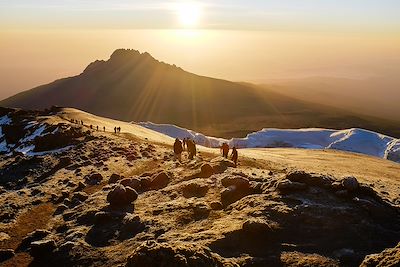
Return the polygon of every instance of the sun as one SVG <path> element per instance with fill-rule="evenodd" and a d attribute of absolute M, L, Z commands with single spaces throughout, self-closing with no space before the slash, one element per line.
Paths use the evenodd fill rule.
<path fill-rule="evenodd" d="M 187 28 L 191 28 L 196 27 L 199 23 L 201 15 L 202 12 L 201 7 L 198 3 L 194 2 L 181 2 L 183 3 L 179 3 L 176 7 L 177 14 L 179 19 L 179 21 L 183 27 Z"/>

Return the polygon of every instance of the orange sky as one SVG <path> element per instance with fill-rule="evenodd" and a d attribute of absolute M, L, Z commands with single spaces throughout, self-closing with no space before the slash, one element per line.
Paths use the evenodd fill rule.
<path fill-rule="evenodd" d="M 213 30 L 102 30 L 98 29 L 84 30 L 56 30 L 48 29 L 34 30 L 0 30 L 0 99 L 20 91 L 64 77 L 78 74 L 91 62 L 97 59 L 107 59 L 116 48 L 131 48 L 149 52 L 157 59 L 180 66 L 187 70 L 198 74 L 238 81 L 264 82 L 276 78 L 293 78 L 313 76 L 334 76 L 356 78 L 363 78 L 373 76 L 390 76 L 400 72 L 400 37 L 391 34 L 361 33 L 356 34 L 350 33 L 288 32 Z"/>
<path fill-rule="evenodd" d="M 279 78 L 288 79 L 301 77 L 320 76 L 359 78 L 378 77 L 384 79 L 397 77 L 400 70 L 400 0 L 321 0 L 254 0 L 250 1 L 240 0 L 117 0 L 113 1 L 103 0 L 0 0 L 0 98 L 64 77 L 78 74 L 91 62 L 97 59 L 107 59 L 116 48 L 129 48 L 149 52 L 156 58 L 198 74 L 238 81 L 263 82 Z"/>

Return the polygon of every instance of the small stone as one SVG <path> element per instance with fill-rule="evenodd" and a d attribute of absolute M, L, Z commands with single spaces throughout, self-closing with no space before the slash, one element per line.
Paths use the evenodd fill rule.
<path fill-rule="evenodd" d="M 56 209 L 54 213 L 54 215 L 58 215 L 63 213 L 64 211 L 68 209 L 68 206 L 64 205 L 65 204 L 60 204 Z"/>
<path fill-rule="evenodd" d="M 343 179 L 342 182 L 343 187 L 350 192 L 352 192 L 358 189 L 359 187 L 359 183 L 355 177 L 347 177 Z"/>
<path fill-rule="evenodd" d="M 110 184 L 114 184 L 115 183 L 122 178 L 122 176 L 114 173 L 110 176 L 108 183 Z"/>

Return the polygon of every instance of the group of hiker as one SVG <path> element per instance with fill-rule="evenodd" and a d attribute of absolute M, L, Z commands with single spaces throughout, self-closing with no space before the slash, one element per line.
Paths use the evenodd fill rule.
<path fill-rule="evenodd" d="M 173 147 L 174 149 L 174 154 L 176 159 L 180 161 L 182 161 L 182 156 L 181 156 L 183 151 L 186 150 L 188 151 L 188 159 L 191 160 L 196 156 L 197 152 L 196 145 L 195 141 L 189 138 L 184 138 L 183 141 L 181 141 L 177 138 L 176 137 L 175 142 Z"/>
<path fill-rule="evenodd" d="M 83 121 L 81 120 L 71 119 L 70 121 L 73 123 L 80 125 L 85 126 Z M 87 126 L 90 128 L 90 129 L 99 131 L 99 126 L 95 126 L 91 124 Z M 114 127 L 114 133 L 120 133 L 121 131 L 121 127 Z M 104 125 L 102 128 L 103 132 L 106 132 L 106 128 Z"/>
<path fill-rule="evenodd" d="M 71 122 L 76 124 L 83 125 L 84 125 L 83 121 L 81 120 L 79 120 L 71 119 Z"/>
<path fill-rule="evenodd" d="M 228 144 L 225 142 L 221 145 L 220 149 L 224 158 L 228 159 L 228 156 L 230 148 Z M 235 163 L 235 167 L 237 166 L 238 156 L 238 152 L 236 148 L 237 147 L 233 147 L 232 149 L 231 160 Z"/>
<path fill-rule="evenodd" d="M 176 138 L 173 146 L 175 158 L 176 159 L 180 162 L 182 161 L 182 155 L 183 151 L 187 150 L 188 152 L 188 159 L 191 160 L 196 156 L 196 145 L 195 141 L 189 138 L 183 138 L 182 142 L 179 138 Z M 228 156 L 230 148 L 228 144 L 227 143 L 223 143 L 220 148 L 222 152 L 223 157 L 227 159 L 228 159 Z M 231 159 L 234 163 L 236 168 L 237 165 L 238 157 L 238 152 L 235 146 L 232 149 Z"/>

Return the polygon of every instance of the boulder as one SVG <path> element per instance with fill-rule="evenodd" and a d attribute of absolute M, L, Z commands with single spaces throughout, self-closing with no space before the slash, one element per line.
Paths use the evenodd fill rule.
<path fill-rule="evenodd" d="M 36 241 L 32 242 L 30 246 L 30 254 L 35 258 L 41 258 L 48 257 L 56 247 L 56 244 L 54 240 L 48 239 L 49 240 L 44 240 Z"/>
<path fill-rule="evenodd" d="M 32 242 L 36 241 L 41 240 L 49 235 L 50 233 L 49 231 L 41 229 L 38 229 L 25 236 L 18 247 L 18 250 L 26 250 L 30 246 Z"/>
<path fill-rule="evenodd" d="M 129 187 L 123 187 L 125 186 L 118 184 L 114 189 L 109 192 L 107 196 L 107 200 L 110 204 L 112 206 L 117 207 L 121 207 L 129 205 L 137 199 L 138 195 L 138 193 L 133 189 Z"/>
<path fill-rule="evenodd" d="M 342 184 L 345 189 L 350 192 L 352 192 L 356 191 L 359 187 L 359 183 L 355 177 L 347 177 L 342 180 Z"/>
<path fill-rule="evenodd" d="M 156 174 L 152 177 L 150 184 L 150 190 L 156 190 L 161 189 L 167 186 L 170 180 L 169 176 L 165 172 L 161 172 Z"/>
<path fill-rule="evenodd" d="M 141 180 L 137 178 L 126 178 L 120 181 L 120 183 L 124 186 L 128 186 L 136 190 L 140 190 L 141 188 Z"/>
<path fill-rule="evenodd" d="M 200 168 L 200 172 L 199 176 L 204 178 L 208 178 L 214 174 L 214 170 L 212 166 L 210 164 L 207 163 L 203 164 Z"/>
<path fill-rule="evenodd" d="M 184 186 L 182 190 L 183 195 L 185 198 L 198 197 L 196 198 L 204 197 L 208 191 L 209 189 L 209 187 L 208 186 L 204 184 L 200 184 L 193 182 Z"/>
<path fill-rule="evenodd" d="M 250 188 L 250 184 L 249 179 L 239 176 L 232 177 L 230 176 L 225 176 L 221 181 L 222 185 L 225 187 L 229 187 L 233 186 L 237 188 L 245 189 L 249 189 Z"/>

